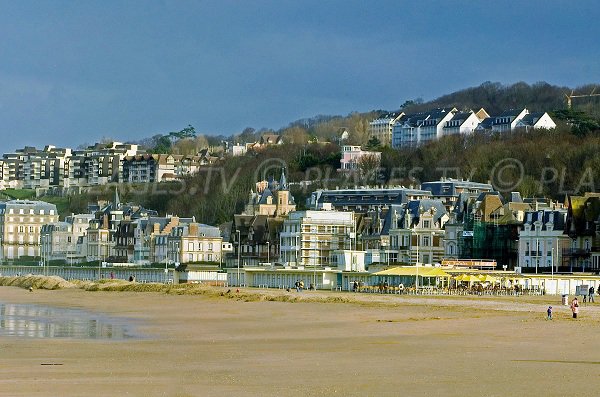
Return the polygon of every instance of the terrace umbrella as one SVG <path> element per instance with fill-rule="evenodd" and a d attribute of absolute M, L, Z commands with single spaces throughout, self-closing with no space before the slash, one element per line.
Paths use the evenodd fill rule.
<path fill-rule="evenodd" d="M 468 282 L 470 286 L 472 283 L 481 282 L 480 278 L 474 275 L 469 275 L 465 274 L 455 277 L 455 280 L 461 282 Z"/>
<path fill-rule="evenodd" d="M 498 280 L 496 277 L 495 277 L 485 274 L 487 275 L 481 275 L 478 279 L 482 282 L 489 282 L 493 284 L 499 281 Z"/>

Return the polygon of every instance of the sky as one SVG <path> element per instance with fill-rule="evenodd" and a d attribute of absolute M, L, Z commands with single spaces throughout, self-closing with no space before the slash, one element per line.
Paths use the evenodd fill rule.
<path fill-rule="evenodd" d="M 245 127 L 278 129 L 296 120 L 321 114 L 338 115 L 379 109 L 396 110 L 405 100 L 420 98 L 427 100 L 488 81 L 510 84 L 520 81 L 531 83 L 541 81 L 569 87 L 600 82 L 600 4 L 596 0 L 490 1 L 377 1 L 329 0 L 307 1 L 234 1 L 136 0 L 120 1 L 0 0 L 0 153 L 11 152 L 26 145 L 41 147 L 47 144 L 73 147 L 107 138 L 123 141 L 137 140 L 193 125 L 198 133 L 228 135 L 241 132 Z"/>

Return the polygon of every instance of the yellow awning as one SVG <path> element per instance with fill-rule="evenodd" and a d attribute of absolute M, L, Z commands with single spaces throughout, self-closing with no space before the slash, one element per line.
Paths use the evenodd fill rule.
<path fill-rule="evenodd" d="M 480 275 L 479 278 L 481 282 L 486 282 L 495 283 L 499 280 L 497 278 L 487 274 L 485 275 Z"/>
<path fill-rule="evenodd" d="M 453 278 L 457 281 L 473 283 L 474 282 L 479 282 L 481 281 L 480 278 L 474 275 L 471 275 L 463 274 Z"/>
<path fill-rule="evenodd" d="M 373 275 L 380 276 L 410 276 L 431 277 L 449 277 L 450 275 L 441 269 L 437 268 L 429 267 L 404 266 L 400 267 L 396 267 L 377 272 Z"/>

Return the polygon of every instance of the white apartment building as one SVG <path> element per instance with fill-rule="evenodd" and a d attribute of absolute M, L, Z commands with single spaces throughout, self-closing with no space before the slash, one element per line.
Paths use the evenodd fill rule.
<path fill-rule="evenodd" d="M 544 209 L 539 211 L 530 211 L 525 213 L 523 229 L 519 231 L 519 266 L 530 271 L 533 269 L 540 272 L 544 269 L 544 272 L 550 271 L 553 264 L 555 271 L 562 262 L 564 249 L 568 249 L 571 241 L 568 235 L 564 234 L 565 225 L 567 214 L 567 210 L 558 210 Z"/>
<path fill-rule="evenodd" d="M 13 200 L 0 203 L 0 260 L 20 258 L 24 256 L 33 257 L 39 257 L 41 253 L 40 244 L 40 239 L 42 226 L 48 223 L 54 223 L 59 221 L 56 205 L 40 201 L 18 200 Z"/>
<path fill-rule="evenodd" d="M 308 210 L 306 211 L 293 211 L 288 214 L 288 218 L 284 220 L 282 230 L 280 234 L 280 260 L 284 263 L 297 266 L 323 267 L 332 265 L 332 255 L 339 250 L 350 250 L 356 246 L 356 231 L 355 216 L 353 212 L 329 211 L 318 211 Z"/>
<path fill-rule="evenodd" d="M 382 262 L 386 261 L 407 264 L 431 264 L 440 263 L 444 256 L 444 246 L 443 242 L 445 234 L 444 227 L 449 218 L 443 204 L 437 200 L 412 201 L 405 205 L 391 208 L 386 220 L 389 224 L 388 232 L 389 236 L 389 244 L 388 251 L 384 253 Z"/>
<path fill-rule="evenodd" d="M 437 108 L 429 111 L 406 115 L 392 127 L 392 147 L 414 147 L 439 138 L 443 135 L 443 128 L 446 124 L 457 112 L 457 108 Z"/>
<path fill-rule="evenodd" d="M 456 112 L 451 119 L 446 122 L 442 129 L 442 135 L 444 136 L 460 134 L 469 134 L 473 133 L 481 121 L 477 114 L 471 110 L 467 112 Z"/>
<path fill-rule="evenodd" d="M 521 110 L 515 109 L 511 109 L 506 111 L 495 117 L 492 126 L 492 132 L 503 132 L 510 131 L 516 128 L 518 122 L 530 112 L 525 108 Z"/>
<path fill-rule="evenodd" d="M 517 121 L 515 128 L 523 128 L 527 130 L 532 129 L 552 129 L 556 128 L 556 124 L 549 115 L 545 112 L 531 112 L 526 115 L 521 119 Z"/>

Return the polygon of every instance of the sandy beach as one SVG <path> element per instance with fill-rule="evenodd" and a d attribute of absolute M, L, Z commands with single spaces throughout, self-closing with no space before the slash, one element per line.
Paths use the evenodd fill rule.
<path fill-rule="evenodd" d="M 0 287 L 0 303 L 30 303 L 83 309 L 132 320 L 144 338 L 117 341 L 103 340 L 0 338 L 0 396 L 277 396 L 434 396 L 572 395 L 597 391 L 600 387 L 600 304 L 581 307 L 580 320 L 571 320 L 569 308 L 559 305 L 559 297 L 417 297 L 318 292 L 302 292 L 304 298 L 342 297 L 354 303 L 251 301 L 243 299 L 197 295 L 173 295 L 151 292 L 93 292 L 76 289 L 28 291 L 18 287 Z M 545 321 L 545 310 L 550 303 L 555 309 L 554 321 Z M 270 292 L 272 294 L 299 294 L 295 292 Z"/>

